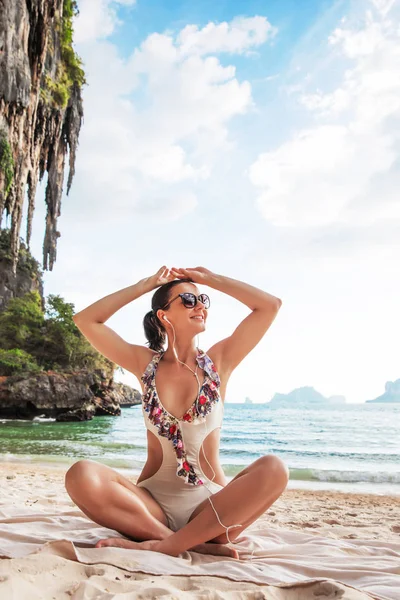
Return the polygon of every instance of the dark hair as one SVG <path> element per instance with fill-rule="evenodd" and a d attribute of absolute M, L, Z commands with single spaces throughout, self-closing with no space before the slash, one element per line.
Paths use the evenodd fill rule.
<path fill-rule="evenodd" d="M 164 308 L 169 302 L 171 289 L 177 285 L 183 283 L 194 283 L 191 279 L 186 278 L 174 280 L 163 285 L 158 288 L 153 295 L 151 304 L 152 306 L 152 310 L 145 314 L 143 321 L 144 330 L 147 341 L 147 343 L 151 349 L 158 352 L 162 351 L 166 340 L 166 331 L 164 326 L 156 314 L 158 310 Z"/>

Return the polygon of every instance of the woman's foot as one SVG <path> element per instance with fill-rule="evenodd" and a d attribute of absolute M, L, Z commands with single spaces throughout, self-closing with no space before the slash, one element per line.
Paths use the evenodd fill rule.
<path fill-rule="evenodd" d="M 199 544 L 190 549 L 189 551 L 200 552 L 198 553 L 230 557 L 235 559 L 239 559 L 239 555 L 237 550 L 228 546 L 223 544 L 218 544 L 209 542 L 205 543 Z"/>
<path fill-rule="evenodd" d="M 139 542 L 135 542 L 122 538 L 107 538 L 97 542 L 95 546 L 96 548 L 107 547 L 118 547 L 127 549 L 159 551 L 157 549 L 160 540 L 150 540 Z M 206 543 L 199 544 L 188 550 L 200 553 L 219 556 L 225 556 L 237 559 L 239 558 L 238 551 L 226 545 L 208 542 Z"/>

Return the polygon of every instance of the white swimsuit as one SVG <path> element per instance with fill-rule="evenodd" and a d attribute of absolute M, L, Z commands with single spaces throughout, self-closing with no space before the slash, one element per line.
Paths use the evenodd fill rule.
<path fill-rule="evenodd" d="M 142 377 L 145 389 L 142 399 L 142 411 L 146 427 L 157 436 L 162 446 L 163 456 L 162 464 L 157 472 L 149 478 L 138 483 L 138 487 L 145 487 L 162 507 L 168 519 L 170 529 L 176 531 L 184 526 L 197 506 L 208 497 L 225 487 L 207 478 L 201 468 L 199 456 L 202 442 L 214 430 L 221 427 L 223 417 L 224 407 L 219 391 L 220 379 L 211 358 L 200 350 L 196 359 L 198 364 L 204 371 L 205 378 L 198 399 L 179 420 L 163 407 L 158 396 L 155 383 L 156 370 L 164 352 L 156 353 L 147 367 Z"/>

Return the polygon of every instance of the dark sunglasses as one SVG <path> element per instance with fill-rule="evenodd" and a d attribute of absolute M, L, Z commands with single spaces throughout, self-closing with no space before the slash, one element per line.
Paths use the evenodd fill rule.
<path fill-rule="evenodd" d="M 210 299 L 208 295 L 203 293 L 196 297 L 195 294 L 186 292 L 188 293 L 182 293 L 177 296 L 168 302 L 164 309 L 168 308 L 171 303 L 175 300 L 180 297 L 182 300 L 183 305 L 187 308 L 194 308 L 199 300 L 204 306 L 207 310 L 210 306 Z"/>

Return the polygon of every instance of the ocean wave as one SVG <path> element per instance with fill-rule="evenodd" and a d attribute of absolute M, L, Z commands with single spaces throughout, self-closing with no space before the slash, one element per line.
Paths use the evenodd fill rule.
<path fill-rule="evenodd" d="M 400 485 L 400 472 L 388 472 L 382 471 L 378 472 L 347 470 L 322 469 L 308 468 L 289 468 L 290 474 L 290 480 L 295 481 L 307 481 L 339 483 L 361 483 L 361 482 L 373 484 L 385 483 L 397 485 Z M 222 464 L 223 471 L 227 477 L 233 477 L 247 466 L 246 464 Z"/>
<path fill-rule="evenodd" d="M 295 480 L 311 481 L 356 483 L 357 482 L 380 483 L 400 484 L 400 473 L 360 471 L 349 470 L 347 471 L 314 469 L 303 469 L 289 468 L 290 472 L 290 479 Z"/>
<path fill-rule="evenodd" d="M 130 443 L 110 441 L 110 442 L 105 441 L 91 440 L 88 441 L 84 440 L 79 440 L 79 445 L 85 446 L 86 445 L 95 448 L 97 447 L 103 449 L 103 450 L 108 449 L 117 451 L 122 450 L 146 450 L 146 445 L 137 445 Z M 72 440 L 71 444 L 75 444 L 76 442 Z"/>
<path fill-rule="evenodd" d="M 305 457 L 309 458 L 328 459 L 339 458 L 345 460 L 371 461 L 376 462 L 378 461 L 393 462 L 400 465 L 400 455 L 390 449 L 382 452 L 381 449 L 375 452 L 370 450 L 358 452 L 350 448 L 347 450 L 342 449 L 336 451 L 332 449 L 316 449 L 292 448 L 290 449 L 283 447 L 287 443 L 274 440 L 273 445 L 263 444 L 262 452 L 260 451 L 258 443 L 249 444 L 240 446 L 235 448 L 225 444 L 225 448 L 221 443 L 221 455 L 230 455 L 232 458 L 246 455 L 250 458 L 255 455 L 270 453 L 276 453 L 282 456 L 280 457 L 291 456 L 298 458 Z"/>

